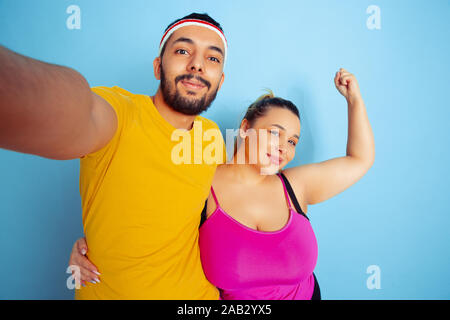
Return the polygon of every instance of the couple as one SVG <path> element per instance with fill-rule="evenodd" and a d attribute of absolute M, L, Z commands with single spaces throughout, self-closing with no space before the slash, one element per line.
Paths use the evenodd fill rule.
<path fill-rule="evenodd" d="M 203 130 L 218 127 L 214 122 L 199 116 L 213 101 L 224 80 L 223 69 L 227 53 L 226 39 L 219 24 L 205 14 L 192 14 L 176 21 L 167 27 L 160 44 L 160 53 L 153 63 L 156 79 L 162 81 L 154 97 L 134 94 L 117 87 L 97 87 L 90 90 L 85 79 L 73 69 L 43 63 L 0 47 L 0 87 L 8 88 L 0 97 L 0 127 L 4 128 L 0 140 L 0 147 L 54 159 L 80 159 L 80 187 L 86 243 L 83 239 L 76 241 L 69 264 L 80 266 L 82 280 L 90 282 L 76 291 L 76 299 L 308 299 L 318 296 L 318 288 L 313 272 L 317 257 L 317 246 L 315 237 L 306 215 L 308 205 L 321 202 L 341 192 L 353 184 L 367 172 L 374 160 L 373 136 L 355 76 L 341 68 L 334 77 L 336 87 L 348 102 L 349 128 L 346 156 L 280 171 L 293 158 L 300 135 L 300 118 L 297 108 L 289 101 L 271 96 L 264 96 L 251 105 L 241 123 L 240 140 L 233 157 L 243 157 L 247 162 L 237 165 L 231 160 L 223 164 L 174 164 L 171 160 L 171 151 L 176 144 L 170 137 L 175 129 L 185 129 L 192 137 L 196 135 L 194 121 L 202 122 Z M 268 144 L 256 140 L 256 149 L 267 148 L 267 152 L 253 164 L 249 160 L 250 140 L 246 134 L 251 128 L 268 132 Z M 206 220 L 198 229 L 203 207 Z M 274 174 L 260 174 L 268 166 Z M 193 148 L 199 148 L 191 138 Z"/>

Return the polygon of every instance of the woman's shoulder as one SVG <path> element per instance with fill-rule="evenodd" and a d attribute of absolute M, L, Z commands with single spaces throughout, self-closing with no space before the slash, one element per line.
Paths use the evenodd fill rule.
<path fill-rule="evenodd" d="M 304 191 L 304 186 L 305 174 L 307 174 L 307 166 L 303 165 L 302 166 L 298 166 L 285 169 L 281 171 L 281 172 L 295 189 L 302 192 Z"/>
<path fill-rule="evenodd" d="M 299 170 L 294 171 L 292 167 L 287 169 L 280 172 L 281 173 L 282 173 L 286 179 L 288 183 L 290 188 L 292 189 L 293 195 L 296 199 L 303 212 L 306 214 L 308 209 L 307 207 L 308 207 L 304 197 L 305 187 L 303 183 L 302 182 L 302 178 L 301 171 Z M 298 169 L 298 167 L 295 168 Z"/>
<path fill-rule="evenodd" d="M 231 168 L 231 164 L 221 164 L 217 166 L 212 182 L 212 185 L 214 188 L 219 187 L 223 184 L 226 183 L 227 178 L 229 178 Z"/>

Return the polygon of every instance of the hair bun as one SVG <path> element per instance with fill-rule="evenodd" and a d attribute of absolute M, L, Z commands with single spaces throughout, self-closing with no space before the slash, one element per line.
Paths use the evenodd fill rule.
<path fill-rule="evenodd" d="M 272 90 L 271 90 L 267 88 L 263 90 L 267 91 L 266 92 L 266 93 L 257 98 L 255 102 L 254 103 L 262 101 L 262 100 L 275 98 L 275 96 Z"/>

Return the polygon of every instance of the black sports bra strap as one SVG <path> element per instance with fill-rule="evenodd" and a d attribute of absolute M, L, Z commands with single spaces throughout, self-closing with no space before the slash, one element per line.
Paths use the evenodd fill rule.
<path fill-rule="evenodd" d="M 204 222 L 205 222 L 207 218 L 206 216 L 207 216 L 206 212 L 207 208 L 207 199 L 206 199 L 204 207 L 201 214 L 201 219 L 199 228 Z M 210 190 L 214 199 L 216 204 L 216 208 L 220 207 L 219 203 L 218 202 L 216 195 L 212 186 L 211 186 Z"/>
<path fill-rule="evenodd" d="M 202 224 L 206 221 L 206 215 L 207 217 L 206 213 L 207 205 L 207 201 L 206 199 L 204 207 L 201 214 L 201 219 L 199 227 L 200 228 Z"/>
<path fill-rule="evenodd" d="M 284 175 L 281 171 L 280 174 L 284 182 L 285 182 L 286 188 L 288 192 L 293 204 L 297 211 L 297 212 L 301 214 L 309 220 L 309 219 L 306 215 L 302 210 L 300 206 L 293 190 L 290 184 L 285 175 Z"/>

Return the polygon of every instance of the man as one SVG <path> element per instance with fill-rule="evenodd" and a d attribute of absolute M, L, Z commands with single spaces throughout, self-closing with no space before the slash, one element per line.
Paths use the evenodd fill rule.
<path fill-rule="evenodd" d="M 226 58 L 227 44 L 221 26 L 206 14 L 191 14 L 169 25 L 160 43 L 160 54 L 153 62 L 155 78 L 161 81 L 155 96 L 136 95 L 120 88 L 97 87 L 90 89 L 85 79 L 78 72 L 65 67 L 48 64 L 16 54 L 0 46 L 0 147 L 54 159 L 69 159 L 80 158 L 80 189 L 82 200 L 84 230 L 89 249 L 89 258 L 101 271 L 101 283 L 87 285 L 76 291 L 77 299 L 218 299 L 219 294 L 216 288 L 208 282 L 202 270 L 198 244 L 198 229 L 202 208 L 207 197 L 217 164 L 175 164 L 171 157 L 176 142 L 170 138 L 175 129 L 186 129 L 191 137 L 193 149 L 199 147 L 194 138 L 197 129 L 193 121 L 201 121 L 203 131 L 217 127 L 216 123 L 199 116 L 213 101 L 224 80 L 223 66 Z"/>

